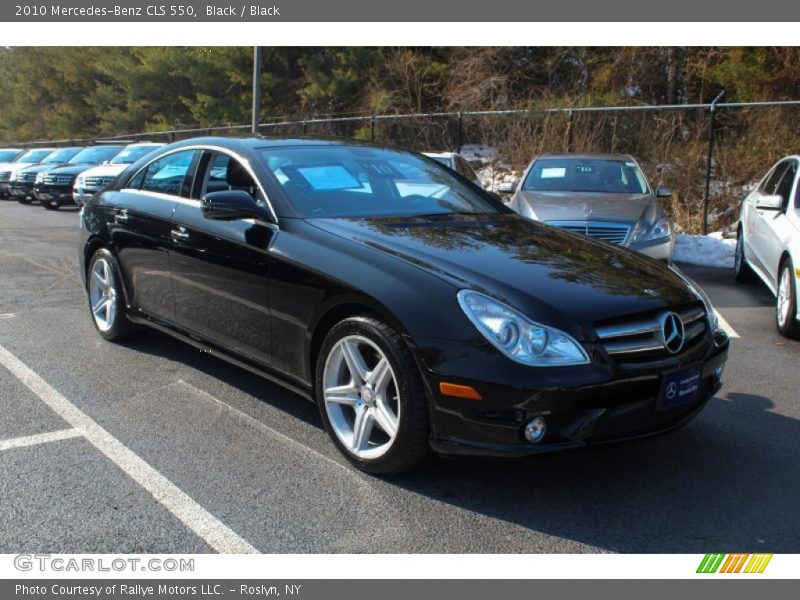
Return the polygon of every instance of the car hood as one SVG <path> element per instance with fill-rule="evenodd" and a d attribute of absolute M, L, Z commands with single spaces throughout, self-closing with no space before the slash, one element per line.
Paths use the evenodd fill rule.
<path fill-rule="evenodd" d="M 48 172 L 60 167 L 63 166 L 63 162 L 58 164 L 37 164 L 23 169 L 25 172 L 34 173 Z"/>
<path fill-rule="evenodd" d="M 632 224 L 642 219 L 651 221 L 652 217 L 647 214 L 659 206 L 653 194 L 627 194 L 587 192 L 557 192 L 519 191 L 512 201 L 510 206 L 522 215 L 542 222 L 580 220 L 597 220 Z"/>
<path fill-rule="evenodd" d="M 84 172 L 98 165 L 91 163 L 83 164 L 65 164 L 58 167 L 52 170 L 59 174 L 67 174 L 76 175 Z"/>
<path fill-rule="evenodd" d="M 697 302 L 698 298 L 678 275 L 660 262 L 622 248 L 615 247 L 531 221 L 514 214 L 491 216 L 473 216 L 310 219 L 309 223 L 325 231 L 413 265 L 451 283 L 457 289 L 470 288 L 492 295 L 523 312 L 531 318 L 560 328 L 583 340 L 594 339 L 594 323 L 602 320 Z"/>
<path fill-rule="evenodd" d="M 81 173 L 84 177 L 88 176 L 93 177 L 114 176 L 115 177 L 125 170 L 131 164 L 107 164 L 90 168 L 82 171 Z"/>

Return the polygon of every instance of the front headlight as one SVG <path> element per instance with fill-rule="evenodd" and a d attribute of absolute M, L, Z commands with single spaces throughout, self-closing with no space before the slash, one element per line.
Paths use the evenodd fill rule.
<path fill-rule="evenodd" d="M 486 339 L 502 353 L 516 362 L 531 366 L 566 366 L 587 364 L 590 362 L 587 354 L 577 341 L 562 331 L 533 322 L 515 310 L 483 294 L 470 290 L 460 290 L 457 295 L 460 306 L 466 315 Z"/>
<path fill-rule="evenodd" d="M 653 240 L 669 237 L 671 234 L 671 226 L 669 220 L 665 217 L 655 223 L 648 234 L 646 239 Z"/>
<path fill-rule="evenodd" d="M 671 227 L 669 219 L 665 217 L 656 222 L 652 227 L 648 227 L 645 223 L 639 222 L 635 226 L 633 234 L 631 238 L 631 243 L 667 238 L 671 236 Z"/>
<path fill-rule="evenodd" d="M 79 187 L 83 187 L 85 182 L 84 177 L 80 175 L 79 175 L 76 180 L 76 185 Z"/>
<path fill-rule="evenodd" d="M 35 178 L 35 183 L 37 183 L 38 184 L 43 182 L 44 178 L 44 173 L 42 172 L 39 173 L 38 172 Z"/>

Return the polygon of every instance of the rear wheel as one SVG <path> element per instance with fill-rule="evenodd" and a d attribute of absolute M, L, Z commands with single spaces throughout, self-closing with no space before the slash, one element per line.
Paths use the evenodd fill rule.
<path fill-rule="evenodd" d="M 58 202 L 52 201 L 41 201 L 41 204 L 45 209 L 50 210 L 58 210 L 60 206 Z"/>
<path fill-rule="evenodd" d="M 34 201 L 28 196 L 22 196 L 18 198 L 18 202 L 22 204 L 30 204 Z"/>
<path fill-rule="evenodd" d="M 779 272 L 777 296 L 776 297 L 776 325 L 780 333 L 787 338 L 796 339 L 800 338 L 800 322 L 796 319 L 797 311 L 796 278 L 793 264 L 791 258 L 786 258 L 782 264 Z"/>
<path fill-rule="evenodd" d="M 90 308 L 94 324 L 100 334 L 104 339 L 112 341 L 127 339 L 134 336 L 142 330 L 129 321 L 125 313 L 126 308 L 119 267 L 117 262 L 112 253 L 105 248 L 101 248 L 92 256 L 87 273 L 87 291 Z"/>
<path fill-rule="evenodd" d="M 740 228 L 737 239 L 735 250 L 734 262 L 735 280 L 741 283 L 748 283 L 754 281 L 754 273 L 748 263 L 744 254 L 744 250 L 743 233 Z"/>
<path fill-rule="evenodd" d="M 347 318 L 333 327 L 323 342 L 317 362 L 316 393 L 323 422 L 336 447 L 359 469 L 374 474 L 393 474 L 409 469 L 422 460 L 428 452 L 428 412 L 421 376 L 406 344 L 396 332 L 384 323 L 369 316 Z"/>

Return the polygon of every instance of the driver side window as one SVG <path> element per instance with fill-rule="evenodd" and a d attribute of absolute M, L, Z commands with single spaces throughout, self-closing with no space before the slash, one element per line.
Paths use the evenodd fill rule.
<path fill-rule="evenodd" d="M 200 193 L 201 199 L 208 193 L 231 190 L 242 190 L 248 192 L 254 200 L 258 201 L 258 187 L 246 168 L 237 160 L 223 153 L 211 152 L 208 161 Z"/>

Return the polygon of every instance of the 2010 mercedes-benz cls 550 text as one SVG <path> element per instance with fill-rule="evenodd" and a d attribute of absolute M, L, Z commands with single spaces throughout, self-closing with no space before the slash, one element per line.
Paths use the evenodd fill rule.
<path fill-rule="evenodd" d="M 332 441 L 355 466 L 372 473 L 393 473 L 413 466 L 431 449 L 440 454 L 520 455 L 650 435 L 675 428 L 691 420 L 719 388 L 729 344 L 705 295 L 676 270 L 650 258 L 522 218 L 473 183 L 432 160 L 405 151 L 343 141 L 199 138 L 168 145 L 134 164 L 84 206 L 81 217 L 80 255 L 92 318 L 102 337 L 119 340 L 147 324 L 267 377 L 316 402 Z"/>

